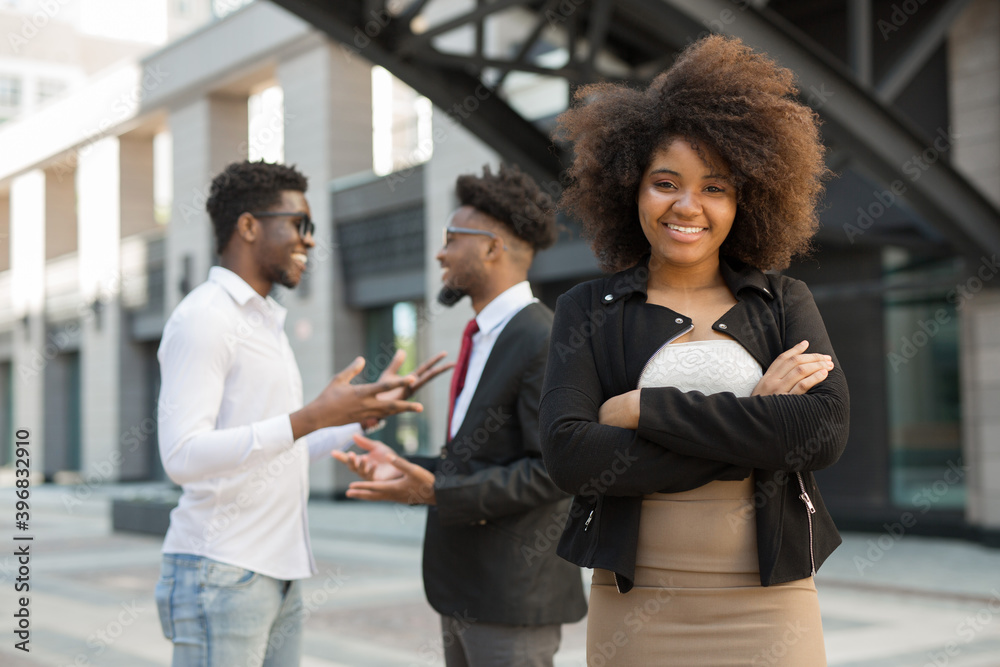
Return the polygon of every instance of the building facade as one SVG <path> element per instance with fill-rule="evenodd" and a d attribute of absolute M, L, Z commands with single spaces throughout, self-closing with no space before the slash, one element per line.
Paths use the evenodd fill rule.
<path fill-rule="evenodd" d="M 437 108 L 366 60 L 364 39 L 341 45 L 306 21 L 268 2 L 254 2 L 146 56 L 90 77 L 68 95 L 0 128 L 0 315 L 0 464 L 9 465 L 13 429 L 29 427 L 43 449 L 32 465 L 51 482 L 95 483 L 163 478 L 156 451 L 155 412 L 158 378 L 155 353 L 164 322 L 181 298 L 204 279 L 215 258 L 205 203 L 210 178 L 231 161 L 261 156 L 294 164 L 308 176 L 317 243 L 304 284 L 275 294 L 289 310 L 288 333 L 302 370 L 305 394 L 314 397 L 356 354 L 365 354 L 373 378 L 399 345 L 421 359 L 439 350 L 455 351 L 470 310 L 465 303 L 448 310 L 434 301 L 440 285 L 435 255 L 453 202 L 454 178 L 499 161 L 499 154 L 463 126 L 462 110 Z M 852 388 L 852 440 L 841 464 L 820 476 L 825 496 L 843 526 L 876 527 L 911 512 L 919 531 L 996 537 L 1000 527 L 1000 420 L 992 409 L 1000 390 L 1000 333 L 992 325 L 1000 315 L 1000 267 L 992 253 L 954 249 L 906 203 L 915 181 L 888 182 L 830 164 L 842 177 L 830 183 L 817 255 L 790 269 L 812 286 Z M 940 45 L 899 98 L 901 111 L 928 142 L 907 173 L 919 180 L 922 162 L 944 160 L 995 207 L 1000 206 L 1000 5 L 990 0 L 963 2 Z M 539 256 L 531 277 L 537 296 L 549 304 L 570 285 L 600 274 L 570 220 L 557 245 Z M 435 451 L 443 439 L 447 382 L 436 382 L 422 392 L 425 413 L 394 420 L 383 437 L 405 451 Z M 511 105 L 545 128 L 565 105 L 567 84 L 512 74 Z M 834 35 L 828 16 L 848 16 L 839 3 L 770 3 L 808 35 Z M 313 492 L 327 496 L 343 488 L 347 477 L 330 462 L 313 467 Z M 490 28 L 494 40 L 514 50 L 529 17 L 511 13 Z M 895 47 L 891 7 L 872 26 L 890 56 Z M 558 56 L 554 45 L 539 57 Z"/>

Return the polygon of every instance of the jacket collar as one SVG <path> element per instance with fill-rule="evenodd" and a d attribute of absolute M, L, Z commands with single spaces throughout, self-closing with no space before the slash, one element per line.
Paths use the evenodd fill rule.
<path fill-rule="evenodd" d="M 606 305 L 610 305 L 637 292 L 646 295 L 649 272 L 648 263 L 651 255 L 647 254 L 634 266 L 617 273 L 606 280 L 604 293 L 599 299 Z M 737 299 L 741 299 L 741 292 L 746 289 L 754 289 L 770 300 L 774 298 L 769 286 L 767 277 L 759 270 L 732 258 L 722 257 L 720 261 L 720 271 L 724 280 Z"/>

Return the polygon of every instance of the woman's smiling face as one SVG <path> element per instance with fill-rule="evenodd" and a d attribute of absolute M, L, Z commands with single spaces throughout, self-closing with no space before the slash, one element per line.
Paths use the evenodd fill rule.
<path fill-rule="evenodd" d="M 650 244 L 653 259 L 678 268 L 695 268 L 707 262 L 717 263 L 720 247 L 730 232 L 736 213 L 736 190 L 724 161 L 709 147 L 700 144 L 695 151 L 690 140 L 674 136 L 654 151 L 640 183 L 637 195 L 638 215 L 644 233 Z"/>

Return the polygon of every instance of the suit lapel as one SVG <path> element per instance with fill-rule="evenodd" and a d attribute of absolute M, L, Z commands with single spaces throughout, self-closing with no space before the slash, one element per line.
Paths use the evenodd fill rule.
<path fill-rule="evenodd" d="M 533 302 L 523 308 L 511 318 L 504 327 L 493 346 L 470 402 L 464 419 L 455 436 L 456 440 L 467 429 L 470 423 L 469 418 L 479 406 L 484 397 L 490 395 L 490 388 L 498 382 L 509 382 L 508 374 L 503 372 L 504 364 L 511 366 L 506 361 L 502 352 L 519 334 L 520 329 L 527 320 L 529 309 L 538 307 L 539 303 Z"/>

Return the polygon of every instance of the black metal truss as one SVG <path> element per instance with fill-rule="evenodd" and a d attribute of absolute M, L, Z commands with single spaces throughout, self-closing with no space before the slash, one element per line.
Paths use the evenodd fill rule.
<path fill-rule="evenodd" d="M 824 134 L 851 166 L 888 184 L 902 179 L 907 185 L 907 199 L 914 211 L 964 253 L 1000 252 L 1000 212 L 944 159 L 925 160 L 919 180 L 904 172 L 905 166 L 934 148 L 935 137 L 925 137 L 891 107 L 892 101 L 946 36 L 946 28 L 970 0 L 948 0 L 879 81 L 872 81 L 870 44 L 871 0 L 848 0 L 851 50 L 846 64 L 829 56 L 767 6 L 767 0 L 478 0 L 463 3 L 452 0 L 273 0 L 313 24 L 353 52 L 386 69 L 425 96 L 507 159 L 546 182 L 558 180 L 565 158 L 540 126 L 521 116 L 505 99 L 504 86 L 511 72 L 525 72 L 566 79 L 571 91 L 581 84 L 602 80 L 616 80 L 641 85 L 670 64 L 680 48 L 710 31 L 734 35 L 768 54 L 797 73 L 804 101 L 814 107 L 824 120 Z M 514 10 L 530 13 L 529 29 L 512 53 L 489 53 L 485 28 L 492 19 Z M 472 27 L 473 47 L 468 52 L 454 53 L 439 49 L 435 39 Z M 536 58 L 540 43 L 557 35 L 567 59 L 560 66 L 546 66 Z M 419 25 L 423 13 L 441 5 L 466 8 L 432 25 Z"/>

